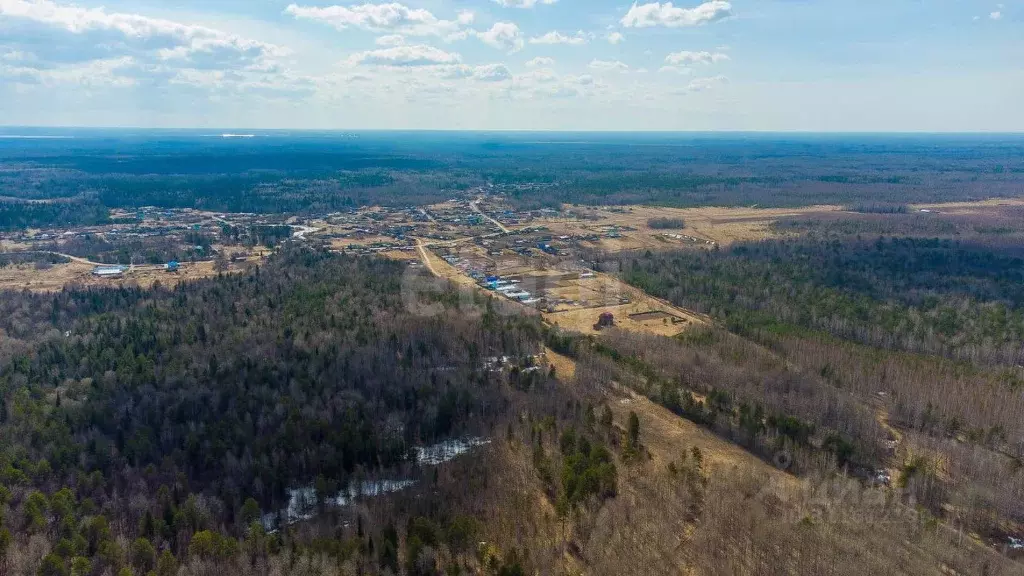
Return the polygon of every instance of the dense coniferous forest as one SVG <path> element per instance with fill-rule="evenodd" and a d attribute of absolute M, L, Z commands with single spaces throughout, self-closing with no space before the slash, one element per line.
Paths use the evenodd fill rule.
<path fill-rule="evenodd" d="M 67 291 L 52 295 L 6 294 L 0 303 L 0 368 L 0 481 L 4 508 L 0 564 L 15 567 L 17 551 L 38 534 L 57 544 L 48 559 L 56 573 L 98 574 L 135 563 L 133 556 L 145 556 L 141 564 L 154 568 L 156 550 L 178 557 L 229 555 L 260 514 L 285 508 L 289 489 L 310 484 L 326 497 L 361 479 L 414 465 L 414 447 L 489 429 L 505 417 L 509 406 L 501 379 L 483 368 L 487 356 L 526 358 L 538 351 L 539 331 L 534 319 L 499 314 L 484 302 L 476 314 L 467 314 L 466 303 L 456 312 L 457 294 L 443 287 L 422 296 L 436 305 L 433 316 L 407 312 L 400 293 L 402 265 L 384 260 L 342 257 L 296 247 L 251 273 L 168 287 Z M 124 550 L 117 538 L 140 539 Z M 90 570 L 75 569 L 79 560 Z"/>
<path fill-rule="evenodd" d="M 94 199 L 72 199 L 49 202 L 37 201 L 26 202 L 15 199 L 0 199 L 0 230 L 12 230 L 28 228 L 44 228 L 58 226 L 109 224 L 109 208 Z"/>
<path fill-rule="evenodd" d="M 1024 337 L 1024 260 L 1020 251 L 1012 247 L 977 246 L 950 240 L 911 238 L 877 238 L 873 240 L 795 240 L 741 244 L 716 252 L 682 252 L 622 263 L 626 279 L 650 292 L 715 315 L 730 328 L 746 335 L 758 330 L 785 330 L 797 327 L 828 332 L 838 337 L 889 348 L 937 354 L 976 361 L 1015 364 L 1024 359 L 1021 342 Z"/>

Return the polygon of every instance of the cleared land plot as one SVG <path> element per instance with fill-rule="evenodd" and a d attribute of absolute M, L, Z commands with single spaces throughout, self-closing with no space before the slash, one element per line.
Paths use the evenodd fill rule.
<path fill-rule="evenodd" d="M 0 267 L 0 289 L 13 290 L 28 290 L 38 292 L 45 292 L 60 291 L 65 285 L 80 284 L 85 284 L 92 276 L 91 272 L 93 268 L 91 265 L 73 261 L 65 264 L 55 264 L 46 268 L 38 268 L 33 265 L 16 265 Z"/>
<path fill-rule="evenodd" d="M 542 317 L 548 322 L 559 327 L 587 334 L 601 333 L 593 328 L 602 313 L 612 313 L 616 326 L 625 330 L 650 333 L 666 336 L 674 336 L 692 326 L 710 323 L 710 319 L 662 301 L 604 274 L 599 274 L 592 278 L 580 279 L 573 282 L 571 287 L 562 289 L 571 294 L 586 294 L 579 287 L 595 290 L 591 286 L 602 287 L 594 291 L 599 294 L 603 293 L 609 299 L 614 299 L 613 303 L 588 306 L 576 305 L 560 305 L 552 312 L 545 312 Z M 618 303 L 619 299 L 629 300 L 626 304 Z"/>
<path fill-rule="evenodd" d="M 601 238 L 588 244 L 596 248 L 612 252 L 643 249 L 656 250 L 687 245 L 708 246 L 713 244 L 726 245 L 739 241 L 753 240 L 781 236 L 779 232 L 773 229 L 772 223 L 781 218 L 843 210 L 837 206 L 814 206 L 793 209 L 727 208 L 711 207 L 682 209 L 638 206 L 581 209 L 581 213 L 586 219 L 551 218 L 541 221 L 554 234 L 579 235 L 599 234 Z M 686 228 L 676 229 L 651 228 L 648 223 L 651 219 L 683 219 Z M 683 236 L 676 239 L 670 235 Z"/>
<path fill-rule="evenodd" d="M 173 285 L 181 281 L 191 281 L 214 276 L 218 273 L 212 261 L 180 264 L 179 271 L 171 273 L 159 266 L 139 266 L 116 278 L 101 278 L 92 274 L 94 265 L 76 261 L 63 264 L 55 264 L 48 268 L 40 269 L 32 265 L 23 265 L 0 267 L 0 290 L 29 290 L 35 292 L 54 292 L 70 286 L 95 287 L 140 287 L 147 288 L 158 282 L 164 285 Z M 221 273 L 235 273 L 244 271 L 250 265 L 261 261 L 260 256 L 254 256 L 242 262 L 233 262 Z"/>
<path fill-rule="evenodd" d="M 790 236 L 795 232 L 775 225 L 780 220 L 805 219 L 856 220 L 893 220 L 912 218 L 917 215 L 951 219 L 956 225 L 958 234 L 1015 234 L 1024 216 L 1024 199 L 1010 198 L 969 202 L 922 204 L 909 205 L 909 214 L 878 215 L 849 212 L 843 206 L 825 205 L 796 208 L 739 208 L 707 207 L 682 209 L 638 206 L 577 209 L 589 219 L 550 218 L 543 222 L 553 234 L 581 235 L 596 234 L 602 235 L 597 241 L 584 244 L 610 252 L 647 249 L 657 250 L 682 246 L 700 246 L 702 241 L 725 246 L 737 242 Z M 681 219 L 686 223 L 683 229 L 657 229 L 649 227 L 647 221 L 659 218 Z M 617 227 L 619 237 L 607 237 L 611 226 Z"/>
<path fill-rule="evenodd" d="M 594 327 L 602 313 L 612 313 L 616 327 L 629 331 L 644 332 L 666 336 L 674 336 L 694 325 L 703 323 L 694 316 L 679 323 L 643 322 L 632 320 L 629 316 L 630 312 L 646 306 L 642 304 L 630 304 L 626 305 L 608 306 L 592 308 L 580 308 L 551 313 L 542 313 L 546 321 L 558 327 L 587 334 L 600 334 Z"/>

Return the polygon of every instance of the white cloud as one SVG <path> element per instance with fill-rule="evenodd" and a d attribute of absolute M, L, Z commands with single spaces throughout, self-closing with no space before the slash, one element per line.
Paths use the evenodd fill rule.
<path fill-rule="evenodd" d="M 481 66 L 475 68 L 473 77 L 478 80 L 482 81 L 491 82 L 502 81 L 511 79 L 512 75 L 509 69 L 503 64 L 490 64 Z"/>
<path fill-rule="evenodd" d="M 558 76 L 552 72 L 539 70 L 526 75 L 516 76 L 512 86 L 518 97 L 525 99 L 548 98 L 560 99 L 581 98 L 592 94 L 598 89 L 592 76 L 588 75 L 571 76 Z"/>
<path fill-rule="evenodd" d="M 692 69 L 687 67 L 683 67 L 666 65 L 659 68 L 658 72 L 663 73 L 675 73 L 687 75 L 692 73 Z"/>
<path fill-rule="evenodd" d="M 620 43 L 624 41 L 626 37 L 621 33 L 616 31 L 610 33 L 606 36 L 606 40 L 611 44 L 615 45 Z"/>
<path fill-rule="evenodd" d="M 623 72 L 629 69 L 628 65 L 620 61 L 608 61 L 593 59 L 588 66 L 591 69 L 601 71 L 608 71 Z"/>
<path fill-rule="evenodd" d="M 473 32 L 473 34 L 483 42 L 495 48 L 509 52 L 515 52 L 522 49 L 524 43 L 522 37 L 520 30 L 516 24 L 508 22 L 497 22 L 489 30 L 481 32 Z"/>
<path fill-rule="evenodd" d="M 574 36 L 567 36 L 557 31 L 551 31 L 539 37 L 530 38 L 529 42 L 532 44 L 551 45 L 557 44 L 578 45 L 582 45 L 587 43 L 587 37 L 582 31 L 578 31 Z"/>
<path fill-rule="evenodd" d="M 347 7 L 338 5 L 323 7 L 301 6 L 292 3 L 285 9 L 286 13 L 296 18 L 323 22 L 340 30 L 355 28 L 378 33 L 390 33 L 414 36 L 447 36 L 456 33 L 473 22 L 474 16 L 472 12 L 466 11 L 460 12 L 455 20 L 439 19 L 428 10 L 420 8 L 412 8 L 396 2 L 392 3 L 354 5 Z"/>
<path fill-rule="evenodd" d="M 556 72 L 549 68 L 542 68 L 540 69 L 533 70 L 519 77 L 519 78 L 535 82 L 541 84 L 545 84 L 557 81 L 559 78 Z"/>
<path fill-rule="evenodd" d="M 668 54 L 664 61 L 670 65 L 678 65 L 703 64 L 707 65 L 724 61 L 729 60 L 728 55 L 721 53 L 713 53 L 705 51 L 681 51 Z"/>
<path fill-rule="evenodd" d="M 547 57 L 537 57 L 532 59 L 525 63 L 526 66 L 531 68 L 538 67 L 547 67 L 551 66 L 555 64 L 555 60 L 551 58 Z"/>
<path fill-rule="evenodd" d="M 134 87 L 142 89 L 171 85 L 189 85 L 201 88 L 252 92 L 257 97 L 269 92 L 309 92 L 312 79 L 288 72 L 282 64 L 289 51 L 283 47 L 201 25 L 61 3 L 50 0 L 0 0 L 0 44 L 8 51 L 1 74 L 9 84 L 50 86 L 61 84 L 83 86 L 90 90 L 102 88 L 119 89 Z"/>
<path fill-rule="evenodd" d="M 989 18 L 992 20 L 1000 20 L 1002 17 L 1002 13 L 999 11 L 994 11 L 989 14 Z"/>
<path fill-rule="evenodd" d="M 92 87 L 128 87 L 138 84 L 139 65 L 133 58 L 125 56 L 117 58 L 93 60 L 84 64 L 65 64 L 44 68 L 0 64 L 0 77 L 22 84 L 37 84 L 50 87 L 65 84 L 71 84 L 87 88 Z"/>
<path fill-rule="evenodd" d="M 537 68 L 522 74 L 513 75 L 510 81 L 494 83 L 476 83 L 490 99 L 498 98 L 507 101 L 532 102 L 542 99 L 556 99 L 561 100 L 591 97 L 603 91 L 606 87 L 589 75 L 560 75 L 548 68 Z"/>
<path fill-rule="evenodd" d="M 484 82 L 499 82 L 512 79 L 513 76 L 510 70 L 503 64 L 490 64 L 478 66 L 470 66 L 460 65 L 445 66 L 438 68 L 442 78 L 451 79 L 472 79 Z"/>
<path fill-rule="evenodd" d="M 101 59 L 111 61 L 122 56 L 130 56 L 140 61 L 174 61 L 175 65 L 201 68 L 242 67 L 267 68 L 270 60 L 284 55 L 286 51 L 280 47 L 203 26 L 187 24 L 135 14 L 108 12 L 103 8 L 89 8 L 61 4 L 48 0 L 0 0 L 0 21 L 5 22 L 3 39 L 8 45 L 31 44 L 41 59 L 56 62 L 84 62 Z"/>
<path fill-rule="evenodd" d="M 527 8 L 531 8 L 539 4 L 549 5 L 557 2 L 557 0 L 495 0 L 493 1 L 505 7 Z"/>
<path fill-rule="evenodd" d="M 727 82 L 729 80 L 724 76 L 718 75 L 720 76 L 697 78 L 693 79 L 687 86 L 687 91 L 692 92 L 698 92 L 708 90 Z"/>
<path fill-rule="evenodd" d="M 405 40 L 404 36 L 395 34 L 393 35 L 386 35 L 375 38 L 375 44 L 379 46 L 399 46 L 405 44 Z"/>
<path fill-rule="evenodd" d="M 349 65 L 375 65 L 397 67 L 413 67 L 457 64 L 461 62 L 461 56 L 456 53 L 447 52 L 431 46 L 423 45 L 395 46 L 394 47 L 360 52 L 352 55 L 348 60 Z"/>
<path fill-rule="evenodd" d="M 639 5 L 635 2 L 619 22 L 626 27 L 639 28 L 659 26 L 672 27 L 682 27 L 695 26 L 720 20 L 732 15 L 732 7 L 729 1 L 723 0 L 710 0 L 692 8 L 675 7 L 671 2 L 664 3 L 656 2 Z"/>

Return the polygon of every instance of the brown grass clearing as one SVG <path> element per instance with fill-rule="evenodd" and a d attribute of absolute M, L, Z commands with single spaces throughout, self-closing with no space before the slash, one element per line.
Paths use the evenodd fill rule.
<path fill-rule="evenodd" d="M 626 430 L 630 411 L 635 412 L 640 419 L 641 443 L 650 453 L 651 463 L 656 471 L 666 471 L 669 462 L 678 461 L 683 451 L 698 447 L 704 455 L 709 473 L 730 471 L 738 467 L 748 468 L 760 473 L 767 474 L 779 488 L 796 491 L 800 488 L 800 479 L 770 465 L 749 452 L 659 405 L 627 388 L 614 384 L 604 392 L 614 417 L 614 423 Z M 575 380 L 575 360 L 546 348 L 546 357 L 549 364 L 555 366 L 558 380 L 572 386 L 587 385 L 591 383 L 580 383 Z"/>
<path fill-rule="evenodd" d="M 28 290 L 42 293 L 59 291 L 67 287 L 134 287 L 149 288 L 158 282 L 165 286 L 177 284 L 182 281 L 193 281 L 214 276 L 218 273 L 212 261 L 180 264 L 179 272 L 174 273 L 168 272 L 160 266 L 139 266 L 132 270 L 128 270 L 121 278 L 100 278 L 91 274 L 94 266 L 81 261 L 73 261 L 62 264 L 55 264 L 48 268 L 38 269 L 33 265 L 19 265 L 0 268 L 0 290 Z M 261 261 L 260 256 L 253 256 L 243 262 L 231 262 L 223 273 L 228 274 L 242 272 Z"/>
<path fill-rule="evenodd" d="M 738 241 L 755 240 L 780 236 L 771 229 L 771 224 L 779 218 L 843 210 L 838 206 L 823 205 L 798 208 L 739 208 L 707 207 L 682 209 L 645 206 L 631 206 L 590 208 L 566 207 L 570 210 L 580 210 L 597 218 L 593 220 L 584 220 L 556 218 L 540 221 L 554 233 L 563 234 L 586 234 L 602 231 L 610 226 L 627 227 L 636 229 L 621 231 L 621 238 L 602 238 L 598 243 L 599 248 L 611 251 L 642 249 L 668 249 L 679 242 L 660 241 L 656 237 L 665 233 L 683 234 L 722 245 L 727 245 Z M 651 229 L 647 221 L 654 218 L 682 218 L 686 225 L 684 229 Z"/>
<path fill-rule="evenodd" d="M 543 312 L 543 320 L 558 327 L 586 334 L 600 334 L 593 326 L 601 314 L 607 312 L 613 314 L 616 326 L 628 331 L 645 332 L 665 336 L 674 336 L 692 326 L 712 323 L 710 318 L 675 306 L 626 284 L 607 274 L 598 274 L 594 277 L 568 281 L 566 287 L 549 291 L 560 297 L 578 301 L 586 299 L 594 304 L 590 307 L 560 305 L 552 312 Z M 674 323 L 671 318 L 649 319 L 636 319 L 629 316 L 658 311 L 682 320 Z M 627 298 L 630 302 L 626 304 L 615 303 L 620 296 Z M 589 289 L 592 284 L 601 287 Z M 601 298 L 602 289 L 607 296 Z"/>

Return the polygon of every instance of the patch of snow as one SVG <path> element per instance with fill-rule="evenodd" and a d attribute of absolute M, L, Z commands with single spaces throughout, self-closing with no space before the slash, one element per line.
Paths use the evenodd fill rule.
<path fill-rule="evenodd" d="M 340 492 L 335 496 L 329 498 L 323 503 L 328 506 L 347 507 L 361 497 L 374 497 L 403 490 L 415 484 L 413 480 L 379 480 L 377 481 L 364 481 L 358 484 L 353 484 Z M 312 485 L 289 490 L 289 501 L 284 513 L 286 526 L 302 521 L 311 519 L 316 516 L 318 501 L 316 491 Z M 272 531 L 278 517 L 278 513 L 270 513 L 263 516 L 262 523 L 265 529 Z"/>
<path fill-rule="evenodd" d="M 448 440 L 440 443 L 425 447 L 418 447 L 415 449 L 417 453 L 417 462 L 421 465 L 438 465 L 452 460 L 468 452 L 473 448 L 491 443 L 489 439 L 477 437 L 464 438 Z"/>
<path fill-rule="evenodd" d="M 370 480 L 351 484 L 336 495 L 325 500 L 324 505 L 334 507 L 348 507 L 362 497 L 375 497 L 402 491 L 416 484 L 412 479 L 385 479 L 383 480 Z M 477 437 L 468 437 L 448 440 L 429 446 L 416 448 L 416 460 L 419 465 L 437 465 L 451 461 L 475 448 L 490 443 L 489 439 Z M 283 511 L 285 526 L 314 518 L 318 511 L 318 500 L 315 487 L 311 485 L 288 490 L 288 505 Z M 261 522 L 266 530 L 273 531 L 278 523 L 278 513 L 274 512 L 263 515 Z"/>

